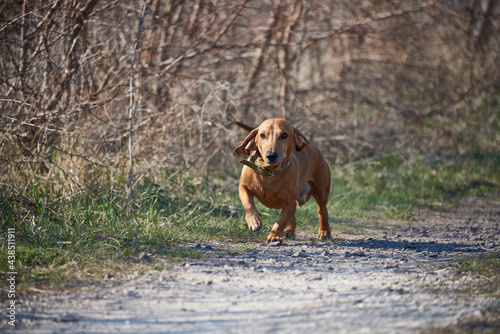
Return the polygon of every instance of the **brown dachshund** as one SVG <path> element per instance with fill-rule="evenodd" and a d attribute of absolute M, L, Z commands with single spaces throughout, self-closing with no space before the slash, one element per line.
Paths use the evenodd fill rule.
<path fill-rule="evenodd" d="M 239 196 L 245 210 L 247 224 L 252 231 L 260 230 L 262 223 L 253 198 L 255 197 L 266 207 L 282 210 L 279 220 L 274 225 L 267 238 L 267 242 L 281 241 L 283 236 L 294 238 L 297 221 L 295 217 L 296 205 L 304 205 L 312 195 L 317 202 L 319 219 L 319 239 L 331 238 L 331 232 L 328 221 L 327 203 L 330 190 L 331 177 L 329 168 L 320 151 L 315 146 L 311 145 L 303 134 L 295 128 L 285 119 L 268 119 L 255 129 L 240 122 L 234 122 L 239 126 L 251 132 L 239 146 L 235 148 L 235 153 L 250 155 L 249 159 L 241 161 L 244 165 L 240 179 Z"/>

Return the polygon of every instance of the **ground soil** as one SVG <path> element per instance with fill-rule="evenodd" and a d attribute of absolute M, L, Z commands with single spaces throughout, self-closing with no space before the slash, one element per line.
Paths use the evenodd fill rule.
<path fill-rule="evenodd" d="M 465 198 L 458 203 L 412 213 L 413 219 L 402 221 L 387 221 L 365 226 L 359 234 L 336 234 L 330 242 L 316 242 L 313 235 L 299 231 L 297 239 L 285 241 L 283 245 L 257 243 L 239 244 L 214 242 L 186 244 L 179 246 L 202 251 L 202 257 L 176 263 L 168 270 L 132 275 L 123 280 L 110 275 L 97 285 L 87 285 L 76 290 L 44 296 L 36 295 L 20 301 L 16 332 L 35 333 L 104 333 L 108 332 L 133 333 L 416 333 L 434 328 L 457 328 L 465 321 L 492 324 L 491 314 L 500 314 L 500 297 L 497 291 L 484 292 L 489 278 L 458 270 L 457 259 L 500 251 L 500 200 L 488 198 Z"/>

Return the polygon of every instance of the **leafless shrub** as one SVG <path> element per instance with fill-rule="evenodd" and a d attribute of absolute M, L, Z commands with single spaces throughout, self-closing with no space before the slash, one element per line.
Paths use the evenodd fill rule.
<path fill-rule="evenodd" d="M 471 140 L 481 149 L 494 150 L 499 145 L 499 113 L 491 110 L 479 118 L 474 112 L 486 100 L 498 104 L 500 50 L 498 37 L 500 5 L 498 0 L 364 1 L 247 0 L 171 1 L 151 0 L 138 46 L 137 66 L 134 75 L 137 98 L 134 103 L 134 159 L 140 164 L 139 172 L 154 175 L 164 167 L 173 170 L 195 166 L 201 171 L 226 168 L 230 174 L 237 170 L 231 150 L 244 134 L 229 125 L 235 119 L 255 124 L 266 118 L 277 116 L 289 118 L 320 147 L 328 159 L 342 161 L 396 150 L 410 154 L 467 150 Z M 127 161 L 130 60 L 144 1 L 59 1 L 25 0 L 21 3 L 8 0 L 0 4 L 0 73 L 0 167 L 4 184 L 11 178 L 39 173 L 76 185 L 84 185 L 127 169 Z"/>

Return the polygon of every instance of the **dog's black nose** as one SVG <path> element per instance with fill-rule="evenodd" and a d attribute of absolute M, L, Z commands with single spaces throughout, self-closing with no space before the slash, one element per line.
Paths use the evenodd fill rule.
<path fill-rule="evenodd" d="M 269 162 L 274 162 L 276 161 L 278 157 L 278 153 L 276 152 L 268 152 L 267 154 L 266 152 L 266 157 Z"/>

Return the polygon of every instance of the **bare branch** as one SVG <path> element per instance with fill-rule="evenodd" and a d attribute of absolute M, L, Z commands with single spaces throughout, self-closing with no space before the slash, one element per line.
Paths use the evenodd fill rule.
<path fill-rule="evenodd" d="M 141 31 L 144 18 L 149 1 L 150 0 L 145 0 L 144 3 L 142 12 L 139 21 L 132 58 L 131 65 L 130 84 L 130 88 L 129 95 L 130 93 L 129 116 L 129 161 L 130 165 L 129 180 L 129 200 L 131 204 L 133 197 L 133 137 L 133 126 L 134 104 L 134 90 L 135 88 L 134 83 L 135 63 L 136 55 L 140 38 Z"/>

